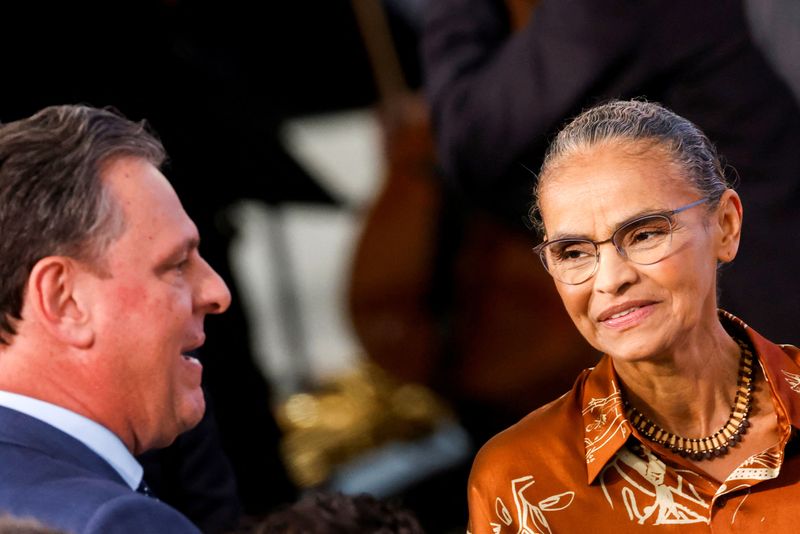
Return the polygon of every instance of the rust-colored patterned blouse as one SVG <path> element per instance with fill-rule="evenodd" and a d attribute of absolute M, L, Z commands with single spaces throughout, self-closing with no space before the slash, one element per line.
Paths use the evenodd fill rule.
<path fill-rule="evenodd" d="M 732 315 L 722 313 L 726 327 L 751 340 L 769 385 L 778 419 L 780 440 L 775 446 L 746 460 L 721 484 L 678 455 L 641 437 L 626 419 L 616 376 L 610 358 L 604 355 L 596 367 L 583 372 L 570 392 L 536 411 L 492 439 L 479 452 L 473 465 L 468 492 L 470 515 L 469 531 L 473 534 L 500 533 L 612 533 L 648 531 L 667 532 L 764 532 L 777 533 L 800 532 L 800 446 L 790 438 L 800 425 L 800 349 L 790 346 L 779 346 L 769 342 Z"/>

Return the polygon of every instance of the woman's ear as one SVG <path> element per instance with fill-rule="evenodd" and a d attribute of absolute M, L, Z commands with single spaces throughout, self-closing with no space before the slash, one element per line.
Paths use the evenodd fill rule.
<path fill-rule="evenodd" d="M 51 335 L 65 343 L 80 348 L 85 348 L 91 345 L 93 338 L 89 310 L 87 304 L 77 297 L 75 289 L 77 270 L 72 260 L 61 256 L 51 256 L 40 259 L 34 266 L 29 277 L 27 291 L 28 295 L 27 302 L 42 328 Z"/>
<path fill-rule="evenodd" d="M 741 200 L 738 194 L 733 189 L 729 189 L 721 196 L 717 212 L 717 218 L 716 223 L 718 231 L 717 257 L 720 262 L 727 263 L 731 262 L 737 254 L 740 241 L 743 217 L 743 210 Z"/>

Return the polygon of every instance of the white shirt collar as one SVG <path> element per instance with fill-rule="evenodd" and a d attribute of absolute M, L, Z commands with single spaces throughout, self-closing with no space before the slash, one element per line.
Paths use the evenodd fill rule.
<path fill-rule="evenodd" d="M 105 427 L 83 416 L 62 407 L 43 401 L 22 395 L 0 390 L 0 405 L 20 412 L 44 422 L 60 430 L 81 442 L 101 457 L 112 466 L 132 489 L 136 490 L 143 476 L 143 469 L 121 440 L 113 433 Z"/>

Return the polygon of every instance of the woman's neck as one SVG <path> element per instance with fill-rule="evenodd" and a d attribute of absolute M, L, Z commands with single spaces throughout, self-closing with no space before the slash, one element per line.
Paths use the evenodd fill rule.
<path fill-rule="evenodd" d="M 688 337 L 670 350 L 645 361 L 629 362 L 614 362 L 615 369 L 621 381 L 624 393 L 628 403 L 666 430 L 686 438 L 699 438 L 713 434 L 727 422 L 735 396 L 740 358 L 740 347 L 727 333 L 719 322 L 715 321 L 713 325 Z"/>

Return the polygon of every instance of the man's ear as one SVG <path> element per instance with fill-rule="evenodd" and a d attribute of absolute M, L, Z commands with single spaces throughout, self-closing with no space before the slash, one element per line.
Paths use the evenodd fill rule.
<path fill-rule="evenodd" d="M 727 189 L 720 200 L 717 212 L 717 222 L 719 231 L 718 254 L 718 260 L 724 263 L 728 263 L 734 259 L 737 253 L 741 237 L 742 224 L 743 218 L 743 210 L 741 200 L 738 194 L 733 189 Z"/>
<path fill-rule="evenodd" d="M 60 256 L 49 256 L 40 260 L 34 265 L 28 280 L 27 303 L 31 308 L 31 312 L 35 314 L 42 328 L 66 344 L 81 348 L 90 347 L 94 340 L 89 303 L 83 301 L 75 290 L 76 280 L 80 269 L 72 259 Z"/>

